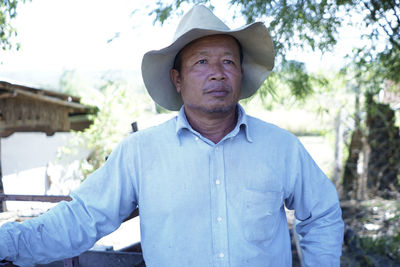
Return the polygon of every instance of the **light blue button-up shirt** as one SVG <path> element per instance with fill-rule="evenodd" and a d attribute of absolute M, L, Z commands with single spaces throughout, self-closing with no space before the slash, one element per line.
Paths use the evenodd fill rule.
<path fill-rule="evenodd" d="M 343 224 L 336 189 L 318 167 L 295 136 L 275 126 L 246 115 L 242 107 L 238 104 L 238 122 L 235 128 L 216 145 L 191 128 L 182 108 L 178 116 L 158 126 L 137 132 L 126 138 L 112 153 L 104 165 L 86 179 L 79 189 L 72 193 L 73 201 L 61 203 L 40 217 L 23 223 L 9 223 L 0 228 L 0 259 L 5 258 L 26 267 L 33 262 L 47 262 L 77 255 L 88 249 L 101 237 L 115 230 L 137 205 L 140 209 L 141 239 L 144 259 L 148 267 L 197 266 L 250 266 L 290 266 L 292 261 L 290 239 L 284 207 L 295 210 L 295 217 L 301 221 L 296 227 L 301 239 L 304 260 L 307 266 L 339 266 L 343 235 Z"/>

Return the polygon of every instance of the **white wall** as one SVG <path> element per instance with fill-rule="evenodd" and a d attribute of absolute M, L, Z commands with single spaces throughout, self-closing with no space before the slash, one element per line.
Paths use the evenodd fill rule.
<path fill-rule="evenodd" d="M 65 177 L 66 169 L 72 168 L 70 163 L 66 162 L 61 165 L 56 161 L 58 150 L 62 147 L 68 144 L 68 139 L 72 137 L 70 133 L 57 133 L 52 136 L 47 136 L 43 133 L 15 133 L 6 138 L 1 138 L 1 159 L 4 190 L 6 194 L 26 194 L 33 195 L 37 194 L 41 195 L 45 194 L 48 188 L 46 177 L 49 177 L 49 172 L 53 176 L 49 178 L 53 184 L 53 188 L 50 188 L 50 194 L 68 194 L 68 192 L 79 184 L 79 181 L 71 181 L 65 178 L 62 185 L 58 184 L 61 181 L 55 176 L 60 176 L 62 171 Z M 34 202 L 28 202 L 6 201 L 7 210 L 20 211 L 34 209 L 45 209 L 54 204 Z M 86 150 L 82 150 L 68 160 L 72 161 L 87 158 L 90 152 Z"/>

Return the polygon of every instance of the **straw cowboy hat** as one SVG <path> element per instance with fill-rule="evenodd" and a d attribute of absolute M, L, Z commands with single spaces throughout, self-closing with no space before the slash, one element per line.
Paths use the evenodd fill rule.
<path fill-rule="evenodd" d="M 237 29 L 232 30 L 209 10 L 204 6 L 200 5 L 192 8 L 188 13 L 184 15 L 177 28 L 171 45 L 165 48 L 148 52 L 144 56 L 142 62 L 142 76 L 146 87 L 153 100 L 161 106 L 169 110 L 179 110 L 183 103 L 180 94 L 178 94 L 170 78 L 170 71 L 173 66 L 175 57 L 179 51 L 191 42 L 202 37 L 218 34 L 225 34 L 235 37 L 240 43 L 243 50 L 243 61 L 242 66 L 243 72 L 240 99 L 249 97 L 255 93 L 265 80 L 274 67 L 274 53 L 272 40 L 265 25 L 260 22 L 249 24 Z"/>

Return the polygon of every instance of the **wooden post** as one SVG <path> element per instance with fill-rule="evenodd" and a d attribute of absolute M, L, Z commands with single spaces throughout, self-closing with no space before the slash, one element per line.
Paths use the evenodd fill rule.
<path fill-rule="evenodd" d="M 1 136 L 0 139 L 0 194 L 3 194 L 4 192 L 3 184 L 2 179 L 2 175 L 1 158 Z M 5 211 L 5 206 L 4 202 L 0 200 L 0 213 Z"/>
<path fill-rule="evenodd" d="M 342 172 L 343 158 L 342 152 L 343 148 L 343 136 L 342 115 L 342 107 L 338 112 L 336 116 L 334 124 L 335 130 L 335 137 L 334 158 L 334 162 L 333 181 L 334 185 L 338 188 L 339 188 L 340 182 L 340 177 Z"/>
<path fill-rule="evenodd" d="M 77 255 L 76 257 L 64 259 L 64 267 L 79 267 L 79 258 Z"/>

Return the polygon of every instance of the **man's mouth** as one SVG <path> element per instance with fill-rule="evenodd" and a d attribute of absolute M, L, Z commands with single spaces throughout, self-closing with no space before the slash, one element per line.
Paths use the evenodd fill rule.
<path fill-rule="evenodd" d="M 213 87 L 210 87 L 204 90 L 204 94 L 211 95 L 217 97 L 221 97 L 225 96 L 229 94 L 231 90 L 228 87 L 224 86 L 217 86 Z"/>

